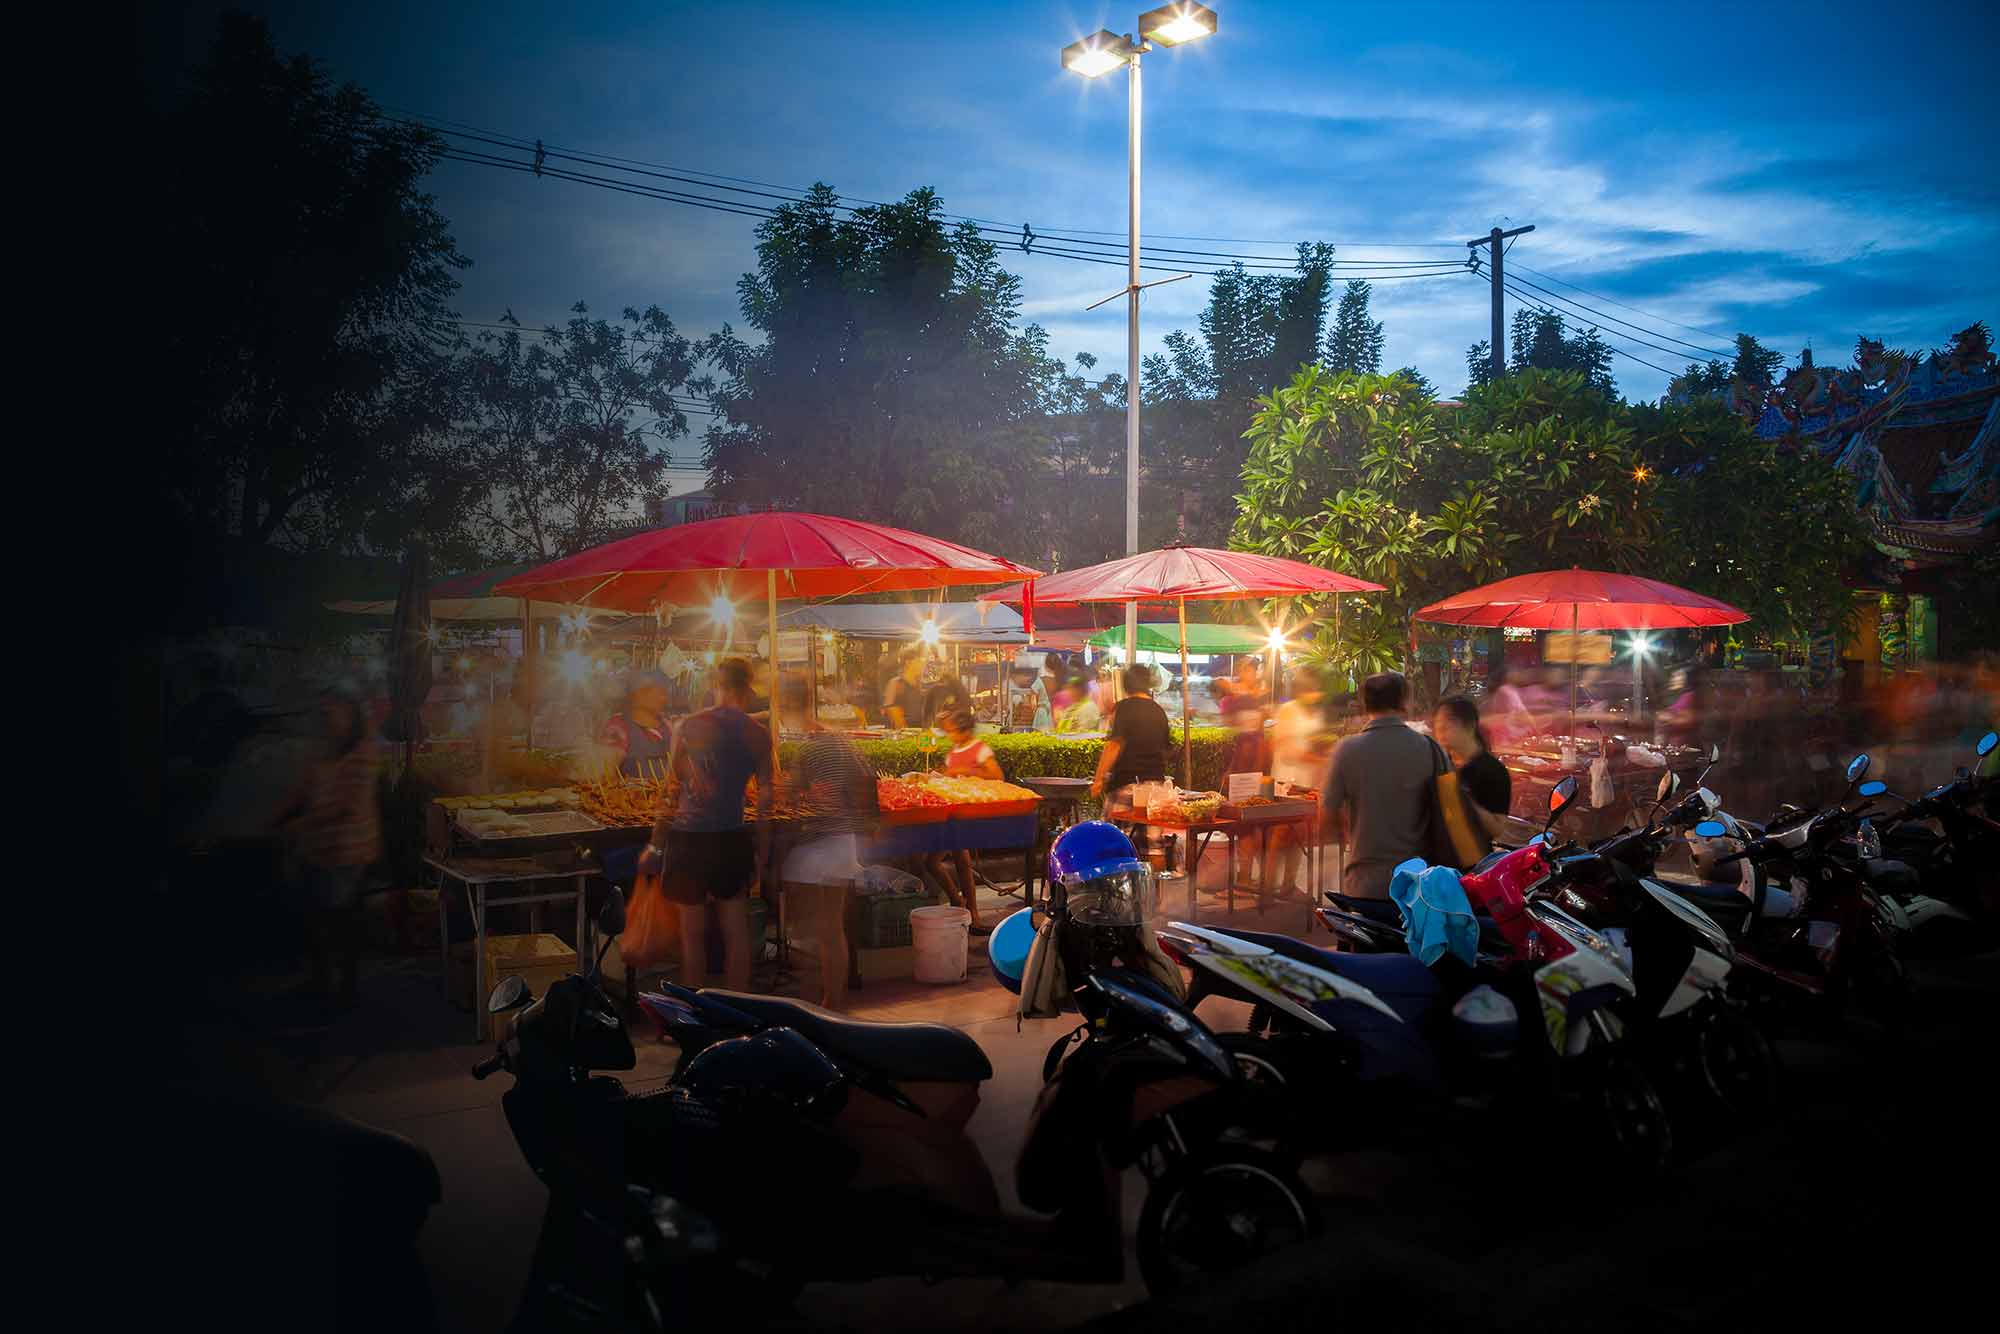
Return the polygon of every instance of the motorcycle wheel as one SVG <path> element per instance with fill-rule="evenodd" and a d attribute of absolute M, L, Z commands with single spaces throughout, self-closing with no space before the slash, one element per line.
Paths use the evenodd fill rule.
<path fill-rule="evenodd" d="M 1613 1157 L 1643 1178 L 1657 1177 L 1665 1171 L 1674 1154 L 1674 1131 L 1664 1103 L 1653 1083 L 1636 1061 L 1621 1052 L 1606 1052 L 1599 1059 L 1586 1084 L 1584 1096 L 1599 1120 L 1599 1128 Z"/>
<path fill-rule="evenodd" d="M 1318 1209 L 1297 1174 L 1279 1157 L 1255 1149 L 1230 1147 L 1186 1158 L 1170 1167 L 1149 1189 L 1137 1229 L 1138 1268 L 1151 1296 L 1160 1297 L 1176 1293 L 1277 1250 L 1315 1236 L 1321 1230 Z"/>
<path fill-rule="evenodd" d="M 1775 1109 L 1778 1100 L 1779 1068 L 1775 1051 L 1760 1027 L 1743 1010 L 1732 1008 L 1717 1015 L 1701 1027 L 1696 1039 L 1695 1064 L 1708 1093 L 1736 1125 L 1759 1123 Z"/>

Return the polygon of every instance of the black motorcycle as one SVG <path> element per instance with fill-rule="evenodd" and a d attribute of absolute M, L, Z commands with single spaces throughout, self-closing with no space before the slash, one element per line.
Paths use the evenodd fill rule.
<path fill-rule="evenodd" d="M 647 1009 L 695 1048 L 663 1091 L 636 1099 L 594 1070 L 631 1069 L 635 1059 L 624 1025 L 592 974 L 566 978 L 533 1003 L 513 979 L 490 1002 L 496 1012 L 524 1006 L 497 1054 L 474 1074 L 505 1068 L 518 1078 L 503 1103 L 523 1155 L 551 1187 L 550 1213 L 524 1309 L 601 1319 L 622 1300 L 620 1204 L 627 1185 L 641 1185 L 698 1212 L 723 1240 L 703 1270 L 708 1292 L 727 1286 L 751 1305 L 785 1305 L 806 1281 L 863 1281 L 887 1275 L 978 1276 L 1115 1283 L 1124 1273 L 1120 1171 L 1136 1163 L 1149 1179 L 1137 1237 L 1140 1269 L 1151 1291 L 1166 1292 L 1314 1233 L 1318 1213 L 1288 1163 L 1215 1132 L 1242 1082 L 1228 1052 L 1149 978 L 1112 968 L 1092 974 L 1075 994 L 1085 1024 L 1053 1045 L 1015 1178 L 1021 1203 L 1045 1217 L 1003 1216 L 992 1175 L 964 1130 L 992 1068 L 971 1038 L 945 1025 L 866 1023 L 775 998 L 670 989 L 643 998 Z"/>

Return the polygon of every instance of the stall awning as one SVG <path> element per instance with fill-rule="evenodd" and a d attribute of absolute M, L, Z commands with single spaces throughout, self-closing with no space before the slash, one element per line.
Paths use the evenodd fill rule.
<path fill-rule="evenodd" d="M 813 627 L 859 639 L 888 640 L 914 640 L 921 637 L 926 619 L 936 620 L 939 643 L 1002 645 L 1027 645 L 1021 614 L 1009 607 L 989 605 L 983 608 L 978 603 L 958 602 L 954 603 L 834 604 L 801 607 L 779 613 L 780 627 L 789 630 Z"/>
<path fill-rule="evenodd" d="M 1191 654 L 1239 654 L 1261 652 L 1267 645 L 1267 636 L 1252 628 L 1190 621 L 1187 626 L 1187 652 Z M 1139 650 L 1163 653 L 1179 653 L 1179 626 L 1174 623 L 1141 623 L 1138 627 L 1137 646 Z M 1118 649 L 1124 648 L 1125 628 L 1120 625 L 1092 635 L 1088 642 L 1095 646 Z"/>

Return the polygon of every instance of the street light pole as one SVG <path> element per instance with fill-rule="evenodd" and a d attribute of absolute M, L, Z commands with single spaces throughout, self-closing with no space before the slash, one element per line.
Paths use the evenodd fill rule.
<path fill-rule="evenodd" d="M 1062 67 L 1087 78 L 1097 78 L 1124 64 L 1128 74 L 1128 276 L 1127 443 L 1125 505 L 1125 547 L 1128 558 L 1139 553 L 1138 525 L 1140 413 L 1140 374 L 1139 302 L 1143 285 L 1140 278 L 1140 228 L 1142 113 L 1142 56 L 1156 44 L 1172 48 L 1214 34 L 1217 19 L 1211 10 L 1193 0 L 1176 0 L 1139 15 L 1136 37 L 1101 30 L 1063 48 Z M 1136 665 L 1138 602 L 1126 602 L 1126 666 Z M 1183 274 L 1160 281 L 1171 282 L 1193 276 Z M 1109 295 L 1088 309 L 1110 302 Z"/>
<path fill-rule="evenodd" d="M 1135 51 L 1129 59 L 1128 110 L 1128 347 L 1126 493 L 1125 502 L 1125 547 L 1128 557 L 1138 554 L 1139 447 L 1140 443 L 1140 265 L 1141 135 L 1142 115 L 1141 52 Z M 1136 664 L 1138 603 L 1126 603 L 1126 666 Z"/>

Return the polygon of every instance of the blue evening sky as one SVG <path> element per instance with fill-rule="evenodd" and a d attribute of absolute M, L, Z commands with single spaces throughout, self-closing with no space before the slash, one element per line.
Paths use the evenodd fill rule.
<path fill-rule="evenodd" d="M 1515 3 L 1495 5 L 1219 0 L 1216 37 L 1147 58 L 1143 234 L 1335 242 L 1343 259 L 1462 258 L 1465 250 L 1381 248 L 1461 242 L 1496 225 L 1537 224 L 1509 253 L 1510 272 L 1655 331 L 1641 336 L 1682 356 L 1621 342 L 1631 353 L 1675 370 L 1693 354 L 1660 334 L 1719 349 L 1740 328 L 1783 350 L 1845 363 L 1858 333 L 1926 349 L 1977 318 L 2000 323 L 2000 172 L 1995 165 L 1997 6 L 1975 3 Z M 1097 27 L 1130 30 L 1142 6 L 1047 0 L 979 4 L 919 3 L 386 4 L 264 5 L 281 48 L 312 52 L 388 106 L 603 154 L 883 200 L 929 184 L 949 211 L 1007 223 L 1124 233 L 1124 76 L 1085 81 L 1059 69 L 1058 48 Z M 739 319 L 733 284 L 754 262 L 754 221 L 485 167 L 445 163 L 433 185 L 471 267 L 457 304 L 465 319 L 557 320 L 579 298 L 601 313 L 657 302 L 692 336 Z M 1464 385 L 1464 348 L 1487 333 L 1485 281 L 1459 275 L 1375 285 L 1390 365 L 1414 364 L 1450 393 Z M 1007 250 L 1006 264 L 1023 278 L 1023 316 L 1047 327 L 1055 353 L 1093 352 L 1106 369 L 1124 364 L 1123 303 L 1083 311 L 1122 282 L 1120 269 Z M 1193 328 L 1207 286 L 1202 278 L 1149 293 L 1144 309 L 1146 349 L 1175 327 Z M 220 7 L 193 6 L 158 32 L 198 52 Z M 1657 397 L 1667 377 L 1623 357 L 1613 367 L 1628 397 Z M 1515 267 L 1527 266 L 1646 312 L 1610 305 Z"/>

